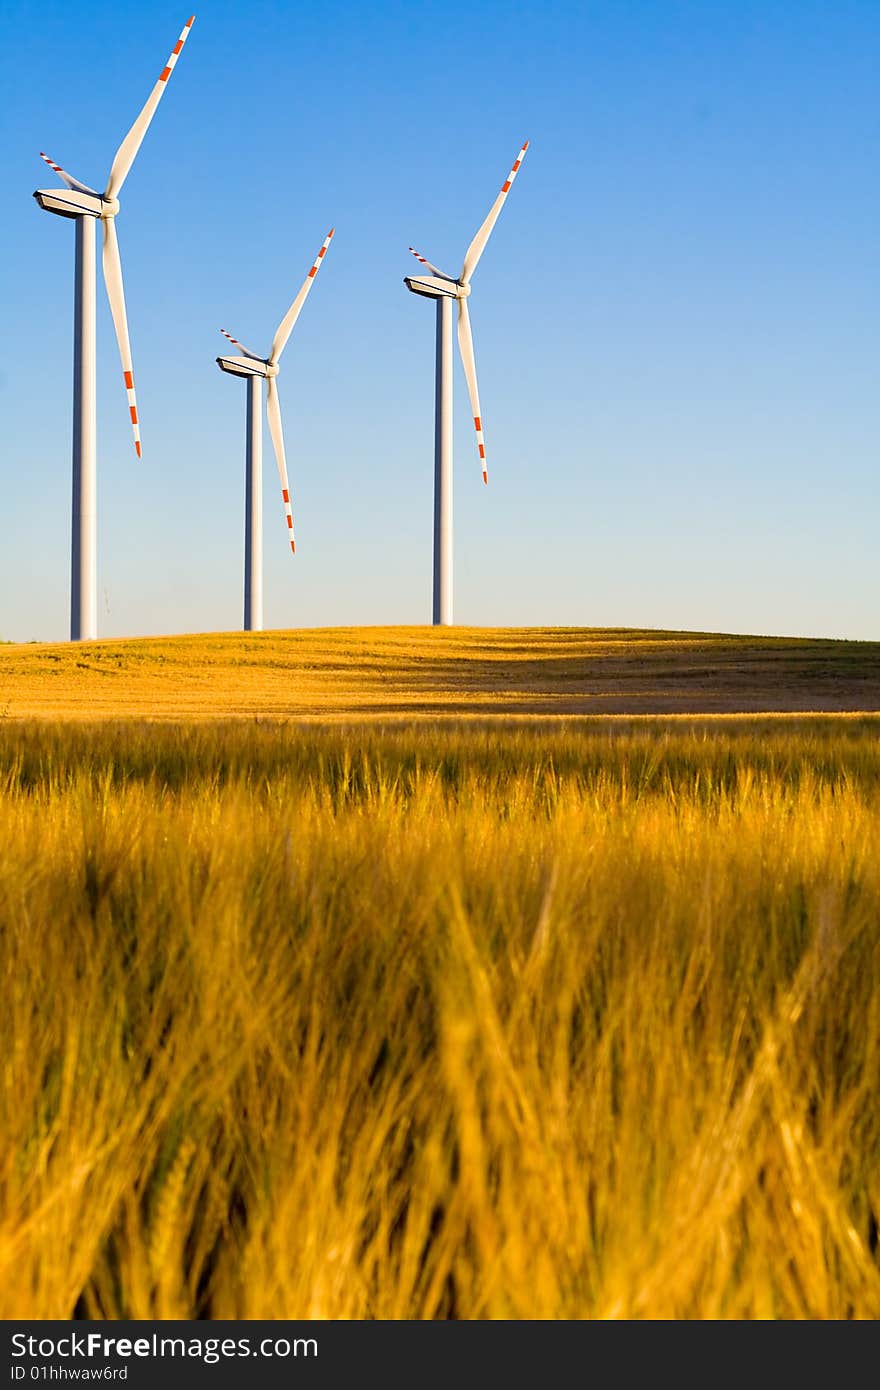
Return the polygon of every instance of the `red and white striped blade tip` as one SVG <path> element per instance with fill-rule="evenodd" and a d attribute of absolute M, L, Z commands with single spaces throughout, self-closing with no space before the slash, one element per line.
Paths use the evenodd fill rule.
<path fill-rule="evenodd" d="M 61 179 L 69 188 L 97 196 L 96 191 L 70 175 L 63 167 L 58 164 L 44 151 L 40 151 L 39 156 Z"/>
<path fill-rule="evenodd" d="M 525 153 L 530 145 L 527 139 L 521 148 L 516 160 L 513 165 L 508 178 L 502 188 L 502 192 L 508 192 L 512 183 L 513 179 L 518 171 Z"/>
<path fill-rule="evenodd" d="M 444 272 L 417 251 L 414 247 L 410 246 L 408 249 L 413 256 L 424 266 L 431 272 L 440 278 L 447 279 L 451 279 Z"/>
<path fill-rule="evenodd" d="M 173 69 L 174 63 L 181 52 L 195 18 L 193 14 L 186 23 L 177 42 L 174 47 L 170 56 L 168 63 L 160 75 L 159 81 L 163 83 L 167 81 Z"/>
<path fill-rule="evenodd" d="M 320 264 L 327 250 L 335 232 L 335 228 L 331 228 L 324 240 L 315 260 L 308 273 L 307 279 L 314 278 L 320 266 Z"/>
<path fill-rule="evenodd" d="M 132 427 L 134 432 L 134 446 L 138 459 L 142 459 L 142 449 L 139 426 L 139 419 L 134 385 L 133 374 L 131 370 L 123 369 L 123 374 Z"/>

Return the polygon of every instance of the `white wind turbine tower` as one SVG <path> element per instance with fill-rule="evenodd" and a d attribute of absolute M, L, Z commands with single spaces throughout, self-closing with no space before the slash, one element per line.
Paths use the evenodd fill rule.
<path fill-rule="evenodd" d="M 194 15 L 187 22 L 146 103 L 116 153 L 103 195 L 77 180 L 41 152 L 41 157 L 60 177 L 68 189 L 37 190 L 33 196 L 43 210 L 76 220 L 74 335 L 73 481 L 70 640 L 93 639 L 97 633 L 96 535 L 95 274 L 95 221 L 101 221 L 103 240 L 103 273 L 121 358 L 137 457 L 142 455 L 119 250 L 114 220 L 120 209 L 118 197 L 194 21 Z"/>
<path fill-rule="evenodd" d="M 433 612 L 433 624 L 452 625 L 452 380 L 451 303 L 456 299 L 458 307 L 458 342 L 471 403 L 484 484 L 488 481 L 472 336 L 467 300 L 471 292 L 470 281 L 521 164 L 528 146 L 527 140 L 522 147 L 504 184 L 489 213 L 467 249 L 460 275 L 457 280 L 445 274 L 411 247 L 410 251 L 432 274 L 405 278 L 404 282 L 411 291 L 437 300 L 436 332 Z"/>
<path fill-rule="evenodd" d="M 223 371 L 248 379 L 246 441 L 245 548 L 244 595 L 244 631 L 260 631 L 263 625 L 262 580 L 262 379 L 267 380 L 267 412 L 270 432 L 279 473 L 291 551 L 296 549 L 277 384 L 278 362 L 310 290 L 335 231 L 331 227 L 299 292 L 278 327 L 267 358 L 261 358 L 221 328 L 221 333 L 242 352 L 243 356 L 220 356 L 215 360 Z"/>

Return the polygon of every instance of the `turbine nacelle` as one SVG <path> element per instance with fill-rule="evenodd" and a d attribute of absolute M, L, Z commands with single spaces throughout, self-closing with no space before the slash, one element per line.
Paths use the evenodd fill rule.
<path fill-rule="evenodd" d="M 461 285 L 457 282 L 438 276 L 409 276 L 404 278 L 404 282 L 409 290 L 416 294 L 436 299 L 446 298 L 457 299 L 465 297 L 470 294 L 470 287 Z"/>
<path fill-rule="evenodd" d="M 34 191 L 33 196 L 43 210 L 71 218 L 82 216 L 91 216 L 99 219 L 105 216 L 113 216 L 119 209 L 118 200 L 113 200 L 114 207 L 110 213 L 106 210 L 108 205 L 100 196 L 73 189 L 50 189 Z"/>
<path fill-rule="evenodd" d="M 216 360 L 221 370 L 242 377 L 258 377 L 263 379 L 276 376 L 278 371 L 277 366 L 273 368 L 267 363 L 253 357 L 235 356 L 218 356 Z"/>

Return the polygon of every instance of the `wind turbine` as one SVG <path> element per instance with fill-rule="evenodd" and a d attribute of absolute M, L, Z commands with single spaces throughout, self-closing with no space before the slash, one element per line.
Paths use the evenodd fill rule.
<path fill-rule="evenodd" d="M 528 148 L 528 140 L 522 147 L 504 184 L 489 213 L 468 247 L 459 279 L 448 276 L 410 247 L 411 254 L 430 271 L 430 275 L 405 277 L 404 282 L 411 292 L 436 300 L 435 435 L 433 614 L 433 625 L 452 625 L 452 382 L 451 303 L 456 299 L 458 307 L 457 336 L 471 404 L 484 484 L 488 482 L 487 468 L 471 328 L 467 300 L 471 292 L 470 281 Z"/>
<path fill-rule="evenodd" d="M 142 452 L 115 218 L 120 209 L 119 194 L 195 19 L 193 15 L 187 22 L 145 104 L 114 157 L 105 191 L 100 193 L 74 178 L 41 151 L 41 157 L 67 185 L 67 189 L 38 190 L 33 195 L 42 209 L 76 221 L 75 282 L 71 603 L 70 640 L 93 639 L 97 634 L 96 551 L 95 262 L 95 222 L 101 221 L 103 240 L 102 262 L 104 278 L 121 359 L 137 458 Z"/>
<path fill-rule="evenodd" d="M 267 412 L 270 432 L 279 473 L 291 551 L 296 550 L 277 384 L 278 363 L 335 232 L 331 227 L 299 292 L 278 327 L 267 359 L 252 352 L 223 329 L 219 330 L 244 355 L 216 357 L 222 371 L 248 379 L 246 441 L 245 554 L 244 591 L 244 631 L 263 630 L 262 585 L 262 379 L 267 380 Z"/>

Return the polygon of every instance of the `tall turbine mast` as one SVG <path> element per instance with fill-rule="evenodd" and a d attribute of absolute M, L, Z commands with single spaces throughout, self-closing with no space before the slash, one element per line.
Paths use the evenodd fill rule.
<path fill-rule="evenodd" d="M 483 482 L 488 484 L 488 476 L 472 336 L 467 300 L 471 292 L 470 281 L 528 148 L 527 140 L 522 147 L 496 200 L 466 251 L 460 276 L 456 279 L 447 275 L 410 246 L 410 251 L 431 274 L 404 278 L 404 284 L 413 292 L 436 300 L 435 437 L 434 464 L 434 515 L 433 624 L 451 625 L 453 620 L 452 545 L 452 360 L 451 339 L 452 301 L 458 302 L 457 336 L 471 404 Z"/>
<path fill-rule="evenodd" d="M 106 189 L 102 195 L 69 174 L 42 152 L 41 157 L 66 185 L 65 189 L 38 190 L 33 195 L 42 209 L 76 221 L 74 348 L 73 453 L 70 640 L 93 639 L 97 634 L 95 333 L 95 223 L 100 221 L 102 229 L 102 268 L 120 355 L 136 454 L 139 459 L 142 453 L 120 257 L 114 219 L 120 210 L 119 195 L 194 21 L 191 15 L 141 111 L 118 150 L 112 164 Z"/>

